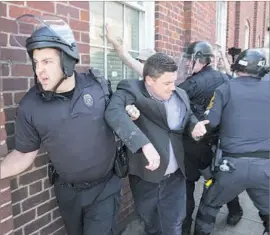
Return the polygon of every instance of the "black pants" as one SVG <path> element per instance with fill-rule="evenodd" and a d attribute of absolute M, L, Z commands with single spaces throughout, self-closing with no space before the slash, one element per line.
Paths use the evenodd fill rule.
<path fill-rule="evenodd" d="M 215 178 L 215 182 L 208 188 L 205 191 L 199 206 L 195 226 L 195 234 L 204 235 L 210 235 L 214 227 L 216 217 L 221 207 L 226 203 L 245 190 L 259 212 L 264 224 L 266 231 L 269 230 L 269 221 L 267 224 L 267 219 L 269 219 L 270 208 L 269 201 L 270 160 L 256 157 L 253 158 L 251 154 L 250 157 L 236 158 L 224 157 L 224 159 L 228 160 L 235 166 L 235 170 L 231 172 L 217 172 Z"/>
<path fill-rule="evenodd" d="M 166 177 L 159 183 L 154 183 L 146 181 L 137 176 L 133 175 L 129 175 L 129 179 L 133 197 L 135 202 L 135 205 L 137 212 L 145 223 L 145 231 L 150 235 L 182 235 L 182 224 L 185 217 L 186 192 L 185 179 L 179 168 L 176 172 Z"/>
<path fill-rule="evenodd" d="M 199 180 L 201 174 L 200 171 L 206 168 L 212 163 L 213 153 L 211 149 L 211 145 L 208 144 L 208 141 L 197 142 L 192 139 L 188 137 L 184 138 L 185 162 L 186 174 L 187 178 L 186 183 L 187 200 L 186 209 L 186 220 L 192 220 L 192 216 L 195 206 L 194 192 L 195 188 L 195 182 Z M 229 212 L 232 213 L 236 213 L 239 209 L 240 205 L 238 196 L 227 204 Z"/>
<path fill-rule="evenodd" d="M 56 197 L 61 215 L 63 219 L 66 229 L 68 235 L 111 235 L 115 233 L 113 232 L 116 220 L 116 215 L 119 207 L 121 183 L 122 181 L 115 174 L 114 176 L 106 181 L 89 188 L 75 188 L 60 182 L 60 180 L 56 180 L 54 187 Z"/>

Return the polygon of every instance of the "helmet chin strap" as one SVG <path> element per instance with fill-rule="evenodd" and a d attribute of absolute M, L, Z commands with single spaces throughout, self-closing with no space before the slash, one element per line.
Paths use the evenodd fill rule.
<path fill-rule="evenodd" d="M 37 85 L 40 92 L 41 98 L 45 101 L 51 101 L 53 98 L 57 96 L 57 95 L 56 91 L 58 88 L 66 78 L 66 76 L 63 76 L 59 81 L 54 87 L 51 91 L 45 91 L 42 86 L 41 83 L 37 82 L 37 79 L 35 74 L 35 80 L 36 80 L 35 82 Z"/>

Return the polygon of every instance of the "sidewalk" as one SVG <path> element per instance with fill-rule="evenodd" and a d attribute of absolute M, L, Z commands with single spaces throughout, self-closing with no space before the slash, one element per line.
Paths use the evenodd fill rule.
<path fill-rule="evenodd" d="M 259 218 L 257 209 L 256 209 L 246 193 L 247 192 L 243 192 L 240 196 L 240 203 L 243 208 L 244 214 L 242 220 L 236 225 L 238 226 L 233 227 L 226 225 L 226 219 L 228 211 L 226 206 L 223 207 L 218 215 L 215 226 L 215 228 L 211 235 L 261 235 L 264 229 L 260 218 Z M 125 230 L 120 235 L 146 235 L 143 231 L 143 225 L 136 217 L 133 221 L 128 224 Z M 195 192 L 196 206 L 196 211 L 198 205 L 202 190 L 203 183 L 202 179 L 197 183 Z"/>

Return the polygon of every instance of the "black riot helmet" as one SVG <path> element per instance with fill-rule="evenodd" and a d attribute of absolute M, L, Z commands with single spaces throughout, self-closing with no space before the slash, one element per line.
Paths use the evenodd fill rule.
<path fill-rule="evenodd" d="M 61 19 L 54 18 L 54 20 L 46 21 L 42 21 L 41 27 L 35 30 L 31 35 L 26 41 L 26 48 L 29 55 L 32 60 L 33 50 L 37 49 L 48 48 L 54 48 L 60 50 L 61 54 L 62 69 L 65 77 L 70 77 L 73 73 L 75 64 L 79 62 L 79 55 L 75 40 L 72 32 L 68 25 Z M 59 20 L 55 22 L 55 19 Z"/>
<path fill-rule="evenodd" d="M 198 41 L 191 43 L 186 49 L 184 55 L 184 57 L 191 59 L 193 58 L 194 60 L 199 59 L 201 63 L 207 64 L 211 63 L 211 57 L 215 57 L 214 56 L 213 48 L 209 42 L 205 41 Z"/>
<path fill-rule="evenodd" d="M 200 72 L 198 71 L 194 71 L 194 69 L 196 62 L 198 62 L 206 66 L 212 63 L 212 61 L 214 57 L 213 47 L 212 46 L 209 42 L 205 41 L 197 41 L 192 43 L 184 50 L 184 51 L 179 62 L 178 67 L 178 80 L 184 81 L 185 80 L 195 72 Z"/>
<path fill-rule="evenodd" d="M 32 34 L 26 39 L 26 43 L 22 43 L 16 35 L 12 36 L 16 44 L 16 46 L 20 46 L 26 48 L 27 52 L 31 59 L 35 76 L 35 82 L 38 86 L 41 92 L 42 98 L 49 100 L 56 95 L 56 91 L 57 89 L 65 79 L 72 76 L 74 72 L 75 66 L 79 61 L 79 55 L 78 50 L 74 36 L 72 31 L 62 18 L 54 16 L 35 16 L 30 14 L 26 14 L 17 18 L 16 22 L 20 31 L 22 30 L 25 35 L 25 32 Z M 44 91 L 37 79 L 35 64 L 33 61 L 33 51 L 36 49 L 41 49 L 44 48 L 53 48 L 58 50 L 59 52 L 63 76 L 60 80 L 52 90 L 53 91 Z M 30 28 L 31 32 L 28 32 Z"/>
<path fill-rule="evenodd" d="M 263 52 L 259 49 L 248 49 L 240 53 L 235 62 L 231 67 L 232 72 L 242 72 L 255 76 L 259 77 L 263 77 L 265 74 L 269 72 L 269 67 L 266 66 L 266 58 Z"/>

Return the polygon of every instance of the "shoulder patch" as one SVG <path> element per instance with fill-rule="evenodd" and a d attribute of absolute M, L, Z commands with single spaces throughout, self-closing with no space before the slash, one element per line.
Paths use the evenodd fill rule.
<path fill-rule="evenodd" d="M 207 110 L 209 110 L 213 107 L 214 103 L 215 95 L 216 94 L 215 91 L 207 107 Z"/>

